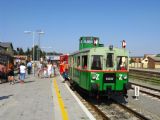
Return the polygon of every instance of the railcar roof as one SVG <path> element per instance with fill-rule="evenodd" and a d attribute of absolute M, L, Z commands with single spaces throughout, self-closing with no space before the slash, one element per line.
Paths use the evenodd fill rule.
<path fill-rule="evenodd" d="M 109 51 L 109 47 L 99 47 L 95 48 L 85 49 L 79 51 L 79 50 L 70 54 L 70 56 L 71 56 L 75 55 L 79 53 L 83 53 L 95 50 L 95 49 L 100 50 L 105 50 Z M 126 52 L 128 52 L 128 50 L 126 49 L 114 47 L 112 51 L 116 52 L 114 51 L 120 51 L 121 53 L 122 50 Z"/>
<path fill-rule="evenodd" d="M 84 50 L 77 51 L 70 54 L 70 56 L 75 55 L 79 53 L 88 52 L 91 50 L 89 49 L 82 49 Z"/>

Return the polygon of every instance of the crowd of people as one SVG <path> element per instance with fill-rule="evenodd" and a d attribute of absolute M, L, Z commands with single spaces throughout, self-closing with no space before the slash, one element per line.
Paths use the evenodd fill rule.
<path fill-rule="evenodd" d="M 5 67 L 0 64 L 0 69 L 1 69 L 0 71 L 4 71 L 2 72 L 4 73 L 0 72 L 0 79 L 6 79 L 8 80 L 9 84 L 13 84 L 12 85 L 16 83 L 16 81 L 21 82 L 19 83 L 23 83 L 25 82 L 26 74 L 29 75 L 31 74 L 38 75 L 38 77 L 43 78 L 50 78 L 55 76 L 56 74 L 55 70 L 57 66 L 56 63 L 52 63 L 51 61 L 45 62 L 41 62 L 33 63 L 30 61 L 25 62 L 27 63 L 21 62 L 16 63 L 16 65 L 13 64 L 9 64 L 8 67 Z M 15 71 L 17 71 L 18 76 L 17 78 L 19 79 L 15 79 Z M 5 78 L 4 78 L 4 74 L 7 77 Z"/>
<path fill-rule="evenodd" d="M 49 77 L 50 78 L 55 76 L 56 74 L 55 70 L 57 66 L 56 63 L 52 63 L 51 61 L 48 61 L 48 63 L 42 63 L 40 62 L 38 66 L 38 77 L 42 78 Z"/>

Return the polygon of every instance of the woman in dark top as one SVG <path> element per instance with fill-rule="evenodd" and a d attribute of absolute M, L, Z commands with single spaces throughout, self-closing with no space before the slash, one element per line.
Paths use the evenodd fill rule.
<path fill-rule="evenodd" d="M 8 70 L 8 80 L 10 84 L 15 84 L 14 77 L 14 66 L 10 66 Z"/>

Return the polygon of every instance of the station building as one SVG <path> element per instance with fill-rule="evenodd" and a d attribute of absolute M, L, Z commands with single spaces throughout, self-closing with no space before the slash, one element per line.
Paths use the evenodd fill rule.
<path fill-rule="evenodd" d="M 160 57 L 155 57 L 157 56 L 153 57 L 148 57 L 148 68 L 155 69 L 160 69 Z"/>
<path fill-rule="evenodd" d="M 0 52 L 2 53 L 6 53 L 12 56 L 14 55 L 14 52 L 12 43 L 8 42 L 0 42 Z"/>

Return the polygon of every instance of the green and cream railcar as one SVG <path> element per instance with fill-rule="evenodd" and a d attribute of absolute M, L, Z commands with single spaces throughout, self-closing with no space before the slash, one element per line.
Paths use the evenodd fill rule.
<path fill-rule="evenodd" d="M 125 94 L 126 95 L 127 86 L 128 82 L 128 62 L 129 52 L 124 48 L 115 48 L 112 46 L 108 47 L 104 47 L 103 44 L 99 44 L 99 38 L 95 37 L 81 37 L 80 40 L 80 46 L 79 51 L 76 52 L 72 54 L 70 54 L 69 59 L 69 75 L 72 81 L 76 84 L 81 88 L 89 92 L 89 93 L 96 92 L 105 94 L 115 92 L 121 92 Z"/>

